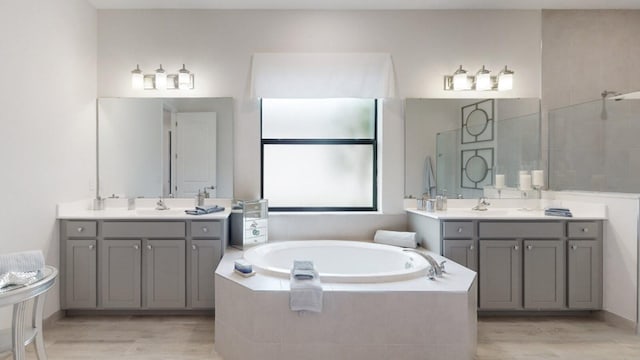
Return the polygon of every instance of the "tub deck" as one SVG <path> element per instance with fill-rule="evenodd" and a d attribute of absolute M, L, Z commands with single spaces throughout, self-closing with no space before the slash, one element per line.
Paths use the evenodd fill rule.
<path fill-rule="evenodd" d="M 408 280 L 379 283 L 323 283 L 324 300 L 322 313 L 298 313 L 289 310 L 289 280 L 259 273 L 247 279 L 233 272 L 233 261 L 242 257 L 242 251 L 228 248 L 215 273 L 216 308 L 215 349 L 225 360 L 246 359 L 346 359 L 355 360 L 420 359 L 472 359 L 475 353 L 477 338 L 477 288 L 476 273 L 451 261 L 447 260 L 445 277 L 433 281 L 423 277 Z M 442 256 L 426 251 L 438 261 L 444 260 Z"/>

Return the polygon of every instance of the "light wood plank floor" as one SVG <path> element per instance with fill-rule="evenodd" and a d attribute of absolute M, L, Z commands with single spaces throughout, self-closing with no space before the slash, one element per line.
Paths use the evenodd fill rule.
<path fill-rule="evenodd" d="M 115 359 L 119 360 L 138 359 L 204 359 L 221 360 L 213 349 L 214 329 L 214 318 L 204 316 L 80 316 L 61 319 L 45 330 L 45 341 L 49 359 Z M 477 360 L 536 359 L 574 359 L 578 360 L 599 359 L 640 359 L 640 337 L 628 331 L 613 327 L 601 321 L 589 318 L 546 317 L 520 318 L 480 318 L 478 324 L 478 339 Z M 33 347 L 29 346 L 27 359 L 36 359 Z"/>

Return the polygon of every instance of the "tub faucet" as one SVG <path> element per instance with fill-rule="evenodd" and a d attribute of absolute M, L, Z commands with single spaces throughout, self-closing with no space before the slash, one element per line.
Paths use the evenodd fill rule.
<path fill-rule="evenodd" d="M 435 281 L 435 277 L 442 277 L 444 272 L 444 265 L 446 261 L 443 261 L 439 264 L 434 258 L 429 255 L 414 249 L 409 248 L 405 248 L 404 251 L 415 253 L 423 257 L 430 264 L 430 268 L 428 270 L 428 278 Z"/>
<path fill-rule="evenodd" d="M 487 206 L 490 205 L 490 204 L 485 197 L 480 197 L 478 200 L 478 204 L 472 208 L 472 210 L 481 211 L 485 211 L 487 210 Z"/>
<path fill-rule="evenodd" d="M 164 203 L 163 198 L 160 198 L 156 204 L 156 210 L 167 210 L 170 208 Z"/>

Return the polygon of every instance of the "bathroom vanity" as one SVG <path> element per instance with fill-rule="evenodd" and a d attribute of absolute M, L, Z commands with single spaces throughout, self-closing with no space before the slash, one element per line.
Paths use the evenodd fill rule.
<path fill-rule="evenodd" d="M 417 232 L 423 246 L 473 270 L 478 272 L 479 284 L 478 306 L 480 310 L 596 310 L 602 308 L 602 250 L 604 214 L 587 214 L 566 218 L 544 216 L 542 211 L 520 211 L 516 209 L 491 209 L 485 212 L 456 209 L 431 213 L 408 209 L 409 230 Z"/>
<path fill-rule="evenodd" d="M 61 308 L 68 310 L 163 310 L 208 309 L 214 308 L 214 272 L 228 243 L 228 222 L 229 210 L 219 213 L 195 216 L 177 212 L 166 215 L 141 215 L 134 210 L 92 211 L 88 210 L 59 215 L 60 225 Z"/>

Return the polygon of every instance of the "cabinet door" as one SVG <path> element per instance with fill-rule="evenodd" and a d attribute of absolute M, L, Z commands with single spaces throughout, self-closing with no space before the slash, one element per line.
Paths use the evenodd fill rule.
<path fill-rule="evenodd" d="M 101 305 L 105 308 L 140 308 L 141 304 L 141 240 L 126 240 L 103 240 L 100 250 L 101 290 Z"/>
<path fill-rule="evenodd" d="M 567 258 L 568 264 L 568 307 L 572 309 L 600 309 L 602 306 L 602 274 L 601 265 L 602 251 L 598 242 L 594 240 L 570 240 L 568 243 L 568 254 Z"/>
<path fill-rule="evenodd" d="M 522 307 L 522 240 L 479 240 L 480 251 L 479 258 L 480 277 L 479 285 L 480 289 L 479 301 L 481 309 L 518 309 Z"/>
<path fill-rule="evenodd" d="M 524 240 L 524 305 L 525 309 L 559 309 L 564 308 L 565 300 L 565 278 L 564 245 L 562 240 Z"/>
<path fill-rule="evenodd" d="M 96 260 L 96 240 L 66 240 L 66 275 L 65 279 L 66 303 L 65 308 L 75 309 L 86 308 L 96 308 L 97 293 Z"/>
<path fill-rule="evenodd" d="M 185 245 L 185 240 L 181 239 L 177 240 L 146 240 L 144 249 L 145 257 L 145 296 L 147 308 L 184 308 L 186 304 Z"/>
<path fill-rule="evenodd" d="M 444 256 L 472 270 L 477 271 L 477 251 L 473 240 L 443 240 L 444 250 Z"/>
<path fill-rule="evenodd" d="M 192 240 L 191 257 L 191 308 L 213 308 L 215 303 L 214 300 L 214 273 L 221 258 L 221 240 Z"/>

